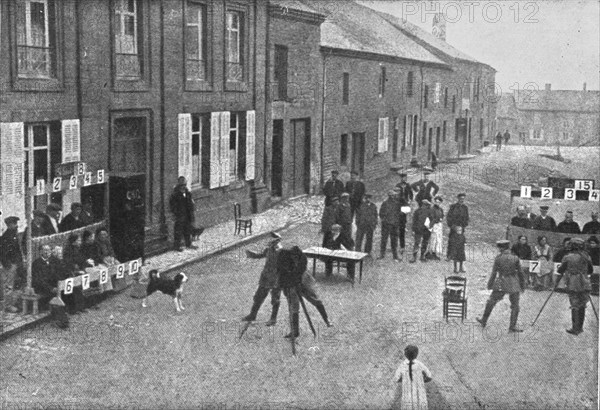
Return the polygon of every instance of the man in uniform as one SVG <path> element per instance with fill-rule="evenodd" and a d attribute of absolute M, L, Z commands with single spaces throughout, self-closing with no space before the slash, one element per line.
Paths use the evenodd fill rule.
<path fill-rule="evenodd" d="M 557 282 L 565 275 L 565 282 L 566 288 L 569 294 L 569 300 L 571 308 L 572 324 L 572 328 L 565 331 L 576 336 L 582 332 L 587 302 L 591 289 L 591 283 L 588 277 L 593 271 L 593 268 L 591 259 L 584 250 L 584 241 L 580 238 L 575 238 L 571 240 L 572 252 L 564 257 L 558 269 L 559 276 Z"/>
<path fill-rule="evenodd" d="M 346 184 L 345 188 L 345 192 L 349 194 L 349 200 L 351 208 L 351 215 L 353 220 L 358 208 L 361 206 L 363 197 L 365 193 L 365 184 L 361 181 L 358 180 L 358 172 L 352 170 L 351 175 L 351 179 Z"/>
<path fill-rule="evenodd" d="M 382 204 L 379 211 L 379 215 L 382 227 L 381 236 L 380 255 L 379 259 L 384 259 L 388 237 L 390 238 L 390 242 L 393 258 L 395 261 L 399 261 L 397 252 L 398 232 L 399 230 L 398 226 L 400 218 L 400 206 L 398 200 L 395 198 L 396 192 L 392 190 L 388 192 L 388 197 Z"/>
<path fill-rule="evenodd" d="M 532 227 L 532 221 L 527 217 L 527 213 L 526 208 L 524 205 L 519 205 L 517 208 L 517 215 L 512 218 L 511 221 L 511 225 L 527 229 L 531 229 Z"/>
<path fill-rule="evenodd" d="M 350 197 L 348 193 L 345 192 L 341 194 L 339 206 L 337 207 L 336 214 L 336 223 L 342 227 L 342 231 L 346 236 L 351 237 L 352 225 L 352 211 L 351 206 L 349 200 Z"/>
<path fill-rule="evenodd" d="M 540 215 L 534 219 L 532 228 L 535 230 L 549 231 L 554 232 L 556 229 L 556 223 L 554 219 L 550 216 L 548 216 L 548 212 L 549 206 L 544 205 L 540 206 Z"/>
<path fill-rule="evenodd" d="M 336 169 L 331 172 L 331 178 L 327 181 L 325 183 L 323 188 L 323 192 L 325 196 L 325 206 L 329 206 L 333 197 L 339 197 L 344 191 L 344 186 L 343 182 L 337 179 L 339 173 Z"/>
<path fill-rule="evenodd" d="M 583 228 L 582 231 L 583 234 L 591 234 L 596 235 L 600 234 L 600 222 L 598 222 L 598 211 L 593 211 L 591 214 L 591 218 L 592 220 L 586 223 Z"/>
<path fill-rule="evenodd" d="M 577 234 L 581 233 L 580 227 L 573 219 L 573 212 L 570 210 L 568 210 L 565 215 L 565 219 L 558 224 L 556 231 L 562 233 Z"/>
<path fill-rule="evenodd" d="M 501 253 L 495 258 L 491 274 L 487 286 L 492 292 L 486 304 L 482 318 L 475 318 L 484 328 L 487 324 L 488 319 L 495 305 L 508 293 L 511 306 L 511 310 L 509 332 L 523 332 L 516 326 L 519 312 L 519 305 L 520 293 L 524 291 L 525 287 L 525 278 L 520 267 L 519 258 L 511 253 L 509 247 L 511 243 L 507 240 L 499 240 L 497 245 Z"/>
<path fill-rule="evenodd" d="M 370 255 L 372 250 L 373 233 L 376 228 L 378 220 L 378 212 L 377 207 L 371 200 L 372 194 L 364 194 L 363 204 L 357 209 L 356 220 L 357 229 L 356 236 L 356 251 L 362 252 L 362 245 L 364 236 L 366 235 L 366 242 L 364 252 Z"/>
<path fill-rule="evenodd" d="M 420 259 L 422 263 L 427 261 L 425 255 L 431 234 L 430 227 L 431 229 L 431 212 L 430 208 L 431 204 L 427 199 L 423 199 L 420 208 L 416 210 L 413 216 L 412 228 L 414 235 L 413 256 L 409 263 L 415 263 L 419 249 L 419 246 L 421 249 L 421 255 Z M 429 219 L 429 225 L 426 226 L 427 219 Z"/>
<path fill-rule="evenodd" d="M 423 169 L 423 177 L 421 180 L 414 183 L 411 186 L 412 189 L 417 192 L 415 199 L 420 207 L 423 199 L 427 199 L 431 203 L 433 196 L 437 195 L 439 190 L 439 186 L 429 179 L 429 175 L 432 173 L 432 169 L 427 167 Z"/>
<path fill-rule="evenodd" d="M 271 294 L 271 301 L 272 307 L 271 318 L 265 325 L 272 326 L 276 324 L 276 320 L 280 304 L 280 300 L 281 290 L 278 283 L 277 258 L 282 247 L 280 243 L 282 237 L 278 234 L 272 231 L 271 236 L 272 240 L 270 241 L 268 246 L 264 248 L 261 252 L 254 252 L 246 249 L 246 256 L 252 259 L 267 258 L 259 280 L 259 286 L 255 293 L 250 314 L 241 319 L 244 321 L 254 321 L 261 306 L 270 291 Z"/>
<path fill-rule="evenodd" d="M 461 226 L 463 229 L 463 234 L 465 233 L 465 229 L 469 222 L 469 218 L 468 207 L 464 204 L 466 195 L 465 193 L 459 193 L 457 196 L 457 202 L 450 205 L 446 218 L 448 227 L 450 228 L 448 241 L 450 244 L 451 236 L 455 234 L 454 227 L 457 226 Z M 448 246 L 448 251 L 450 250 L 450 246 Z M 447 262 L 451 259 L 447 258 Z"/>
<path fill-rule="evenodd" d="M 0 238 L 0 261 L 2 269 L 0 271 L 1 278 L 0 285 L 2 294 L 0 298 L 4 302 L 4 291 L 6 287 L 7 295 L 11 294 L 18 282 L 18 275 L 23 271 L 23 256 L 19 245 L 18 236 L 18 224 L 19 218 L 15 216 L 10 216 L 4 219 L 7 229 Z M 13 313 L 18 310 L 11 301 L 7 309 Z"/>

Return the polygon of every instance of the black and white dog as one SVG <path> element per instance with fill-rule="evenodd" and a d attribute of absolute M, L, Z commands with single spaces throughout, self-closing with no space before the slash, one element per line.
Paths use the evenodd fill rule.
<path fill-rule="evenodd" d="M 183 285 L 189 278 L 182 272 L 175 275 L 173 279 L 166 279 L 160 278 L 160 273 L 156 270 L 151 270 L 149 273 L 149 280 L 146 297 L 142 300 L 142 306 L 147 308 L 147 298 L 157 290 L 174 298 L 175 305 L 177 312 L 185 310 L 181 300 L 183 289 Z"/>

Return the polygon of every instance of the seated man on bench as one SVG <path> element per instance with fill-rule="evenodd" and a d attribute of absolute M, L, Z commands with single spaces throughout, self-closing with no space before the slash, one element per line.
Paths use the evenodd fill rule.
<path fill-rule="evenodd" d="M 325 233 L 322 247 L 334 250 L 353 250 L 354 246 L 353 240 L 341 231 L 341 226 L 337 224 L 333 224 L 330 231 Z M 355 262 L 347 262 L 347 269 L 349 280 L 354 283 L 355 271 Z M 330 258 L 325 259 L 326 275 L 328 277 L 332 276 L 333 262 Z"/>

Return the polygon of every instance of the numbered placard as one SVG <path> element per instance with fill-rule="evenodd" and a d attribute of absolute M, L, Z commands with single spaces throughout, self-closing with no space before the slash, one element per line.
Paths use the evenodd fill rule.
<path fill-rule="evenodd" d="M 92 173 L 90 172 L 86 172 L 84 175 L 83 184 L 84 186 L 88 186 L 92 184 Z"/>
<path fill-rule="evenodd" d="M 541 188 L 541 199 L 553 199 L 553 188 L 549 187 L 545 187 Z"/>
<path fill-rule="evenodd" d="M 119 279 L 123 278 L 124 276 L 125 269 L 125 265 L 124 264 L 120 264 L 117 266 L 116 273 L 116 278 Z"/>
<path fill-rule="evenodd" d="M 74 278 L 69 278 L 65 280 L 65 284 L 64 293 L 65 295 L 70 294 L 72 294 L 74 285 Z"/>
<path fill-rule="evenodd" d="M 576 198 L 576 190 L 572 188 L 567 188 L 565 189 L 564 198 L 566 200 L 575 200 Z"/>
<path fill-rule="evenodd" d="M 86 170 L 86 164 L 82 162 L 81 162 L 77 164 L 77 175 L 80 176 L 80 175 L 84 175 Z"/>
<path fill-rule="evenodd" d="M 537 260 L 530 260 L 529 263 L 529 271 L 532 273 L 540 273 L 540 262 Z"/>
<path fill-rule="evenodd" d="M 532 187 L 530 186 L 521 186 L 521 190 L 520 197 L 523 198 L 531 198 Z"/>
<path fill-rule="evenodd" d="M 72 175 L 69 180 L 69 189 L 76 189 L 77 187 L 77 177 L 76 175 Z"/>
<path fill-rule="evenodd" d="M 589 201 L 594 201 L 598 202 L 600 199 L 600 190 L 598 189 L 594 189 L 590 191 L 589 196 Z"/>
<path fill-rule="evenodd" d="M 81 276 L 82 286 L 82 290 L 85 290 L 89 289 L 90 285 L 90 276 L 89 274 L 85 274 Z"/>
<path fill-rule="evenodd" d="M 558 270 L 561 265 L 561 263 L 557 262 L 555 262 L 554 265 L 554 272 L 557 273 L 558 273 Z"/>
<path fill-rule="evenodd" d="M 97 183 L 99 184 L 104 183 L 105 176 L 104 169 L 101 169 L 97 171 Z"/>
<path fill-rule="evenodd" d="M 592 180 L 575 180 L 575 190 L 579 190 L 588 191 L 593 189 L 594 185 L 594 181 Z"/>
<path fill-rule="evenodd" d="M 45 190 L 45 180 L 41 179 L 37 179 L 39 180 L 36 180 L 36 195 L 43 195 L 46 193 Z"/>
<path fill-rule="evenodd" d="M 139 269 L 139 262 L 138 260 L 134 260 L 130 262 L 129 267 L 129 275 L 132 275 L 138 273 Z"/>
<path fill-rule="evenodd" d="M 107 283 L 109 278 L 108 271 L 109 270 L 103 269 L 101 271 L 100 269 L 99 281 L 102 285 L 103 284 Z"/>
<path fill-rule="evenodd" d="M 53 192 L 60 192 L 61 190 L 62 183 L 62 179 L 61 177 L 57 177 L 53 179 L 53 181 L 52 188 Z"/>

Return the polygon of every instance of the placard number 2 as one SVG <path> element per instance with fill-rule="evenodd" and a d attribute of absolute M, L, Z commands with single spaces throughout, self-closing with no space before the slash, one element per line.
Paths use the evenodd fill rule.
<path fill-rule="evenodd" d="M 545 187 L 541 189 L 541 198 L 544 199 L 552 199 L 553 197 L 553 188 L 552 188 Z"/>

